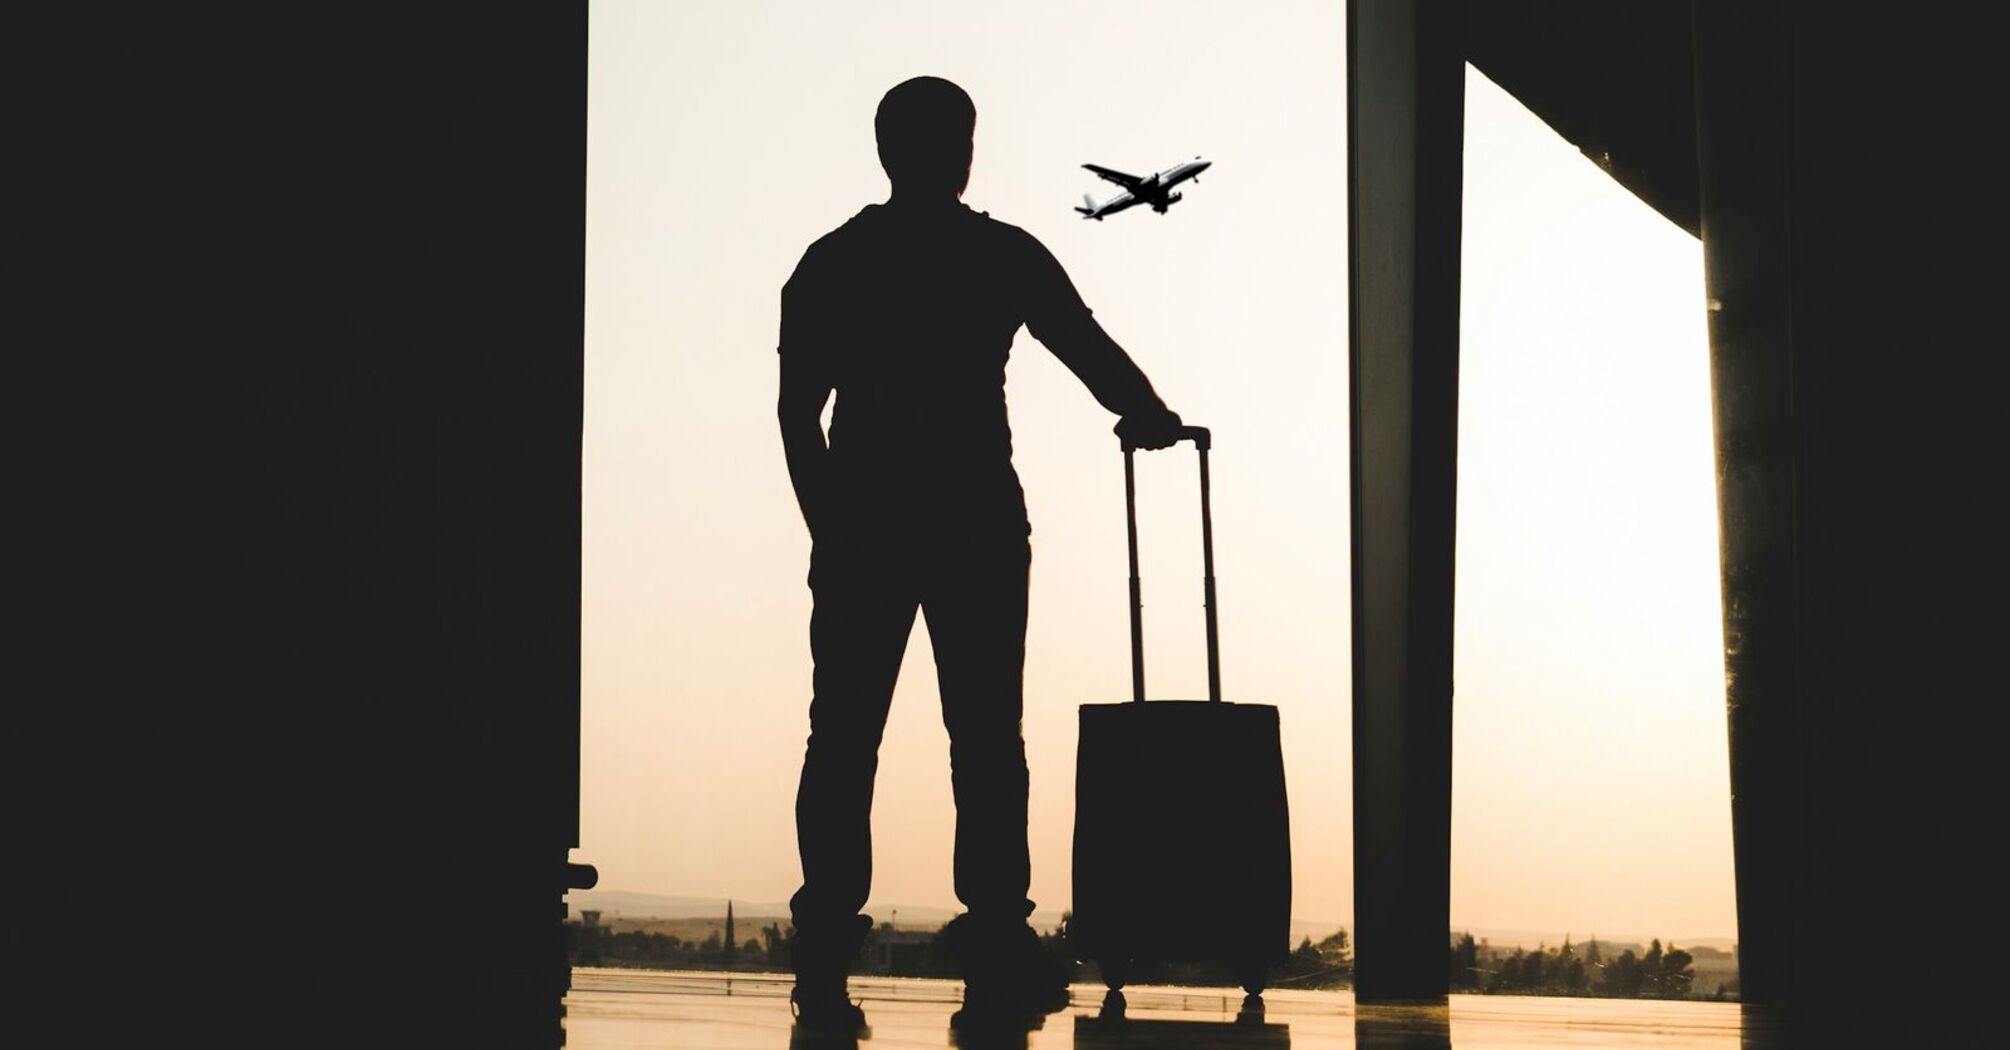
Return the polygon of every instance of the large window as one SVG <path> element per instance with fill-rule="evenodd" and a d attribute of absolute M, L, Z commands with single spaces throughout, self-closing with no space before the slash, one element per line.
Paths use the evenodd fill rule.
<path fill-rule="evenodd" d="M 928 72 L 961 82 L 979 107 L 970 205 L 1031 231 L 1059 257 L 1100 319 L 1190 421 L 1212 426 L 1224 685 L 1228 696 L 1282 708 L 1296 853 L 1296 913 L 1315 936 L 1351 919 L 1348 669 L 1345 158 L 1341 4 L 1028 4 L 984 6 L 915 3 L 595 4 L 592 29 L 585 495 L 583 844 L 606 888 L 704 899 L 633 907 L 712 909 L 731 895 L 751 937 L 797 885 L 792 806 L 810 699 L 808 541 L 792 501 L 774 418 L 778 290 L 808 243 L 887 193 L 872 143 L 874 106 L 893 83 Z M 1076 705 L 1129 696 L 1121 464 L 1108 416 L 1058 362 L 1022 333 L 1007 383 L 1018 457 L 1035 527 L 1026 722 L 1032 779 L 1033 896 L 1049 921 L 1069 906 Z M 923 926 L 953 909 L 947 750 L 925 630 L 916 627 L 882 750 L 875 821 L 874 916 Z M 1149 455 L 1140 469 L 1151 690 L 1162 698 L 1205 695 L 1192 450 Z M 1112 194 L 1082 163 L 1146 173 L 1199 154 L 1216 163 L 1166 216 L 1140 208 L 1093 223 L 1072 211 L 1084 194 Z"/>
<path fill-rule="evenodd" d="M 1502 90 L 1469 68 L 1467 90 L 1454 740 L 1453 921 L 1507 947 L 1574 938 L 1579 952 L 1593 933 L 1606 942 L 1671 939 L 1683 946 L 1729 948 L 1735 928 L 1706 317 L 1700 243 L 1630 195 Z M 1698 951 L 1696 992 L 1712 993 L 1730 963 Z"/>

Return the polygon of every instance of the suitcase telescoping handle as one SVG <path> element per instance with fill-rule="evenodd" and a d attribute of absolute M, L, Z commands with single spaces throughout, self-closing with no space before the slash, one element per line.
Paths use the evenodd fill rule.
<path fill-rule="evenodd" d="M 1204 577 L 1204 600 L 1208 679 L 1208 698 L 1212 703 L 1221 701 L 1216 601 L 1211 523 L 1209 457 L 1211 434 L 1206 427 L 1186 426 L 1181 429 L 1178 440 L 1192 440 L 1198 450 Z M 1145 699 L 1141 588 L 1140 584 L 1134 462 L 1136 447 L 1124 441 L 1126 510 L 1128 530 L 1131 611 L 1130 615 L 1133 701 L 1142 703 Z"/>

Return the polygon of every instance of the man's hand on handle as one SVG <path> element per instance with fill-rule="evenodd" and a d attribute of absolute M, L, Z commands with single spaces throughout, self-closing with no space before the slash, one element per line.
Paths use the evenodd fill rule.
<path fill-rule="evenodd" d="M 1142 449 L 1161 449 L 1169 447 L 1182 439 L 1183 422 L 1178 414 L 1168 409 L 1155 412 L 1135 413 L 1123 417 L 1116 426 L 1114 432 L 1127 445 Z"/>

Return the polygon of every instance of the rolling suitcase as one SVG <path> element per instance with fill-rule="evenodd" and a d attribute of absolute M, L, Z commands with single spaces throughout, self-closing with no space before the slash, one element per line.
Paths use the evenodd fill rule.
<path fill-rule="evenodd" d="M 1081 705 L 1073 861 L 1073 912 L 1069 929 L 1076 956 L 1097 962 L 1112 990 L 1121 988 L 1132 960 L 1226 963 L 1250 995 L 1262 992 L 1268 966 L 1288 954 L 1291 878 L 1288 814 L 1276 707 L 1221 701 L 1208 463 L 1211 437 L 1206 428 L 1188 427 L 1180 439 L 1194 441 L 1199 454 L 1209 699 L 1205 701 L 1145 701 L 1133 446 L 1124 446 L 1130 566 L 1132 702 Z"/>

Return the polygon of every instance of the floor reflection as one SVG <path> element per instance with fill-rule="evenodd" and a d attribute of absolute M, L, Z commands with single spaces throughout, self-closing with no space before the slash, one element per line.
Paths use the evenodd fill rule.
<path fill-rule="evenodd" d="M 952 1015 L 947 1044 L 960 1050 L 1029 1050 L 1035 1033 L 1045 1028 L 1046 1018 L 1035 1019 L 1023 1026 L 1008 1027 L 993 1025 L 975 1025 L 963 1022 L 959 1017 Z"/>
<path fill-rule="evenodd" d="M 1358 1050 L 1451 1050 L 1449 1006 L 1442 1002 L 1433 1004 L 1401 1005 L 1357 1005 L 1355 1023 L 1355 1044 Z"/>
<path fill-rule="evenodd" d="M 790 1050 L 861 1050 L 861 1040 L 856 1037 L 839 1036 L 815 1032 L 798 1027 L 792 1028 L 788 1044 Z"/>
<path fill-rule="evenodd" d="M 568 1050 L 904 1050 L 1102 1050 L 1163 1047 L 1172 1050 L 1451 1050 L 1536 1050 L 1551 1047 L 1597 1050 L 1623 1046 L 1659 1050 L 1777 1050 L 1865 1045 L 1862 1031 L 1829 1041 L 1792 1038 L 1784 1020 L 1732 1003 L 1460 995 L 1429 1005 L 1361 1005 L 1347 992 L 1274 989 L 1261 999 L 1245 999 L 1239 989 L 1135 987 L 1128 996 L 1106 996 L 1101 986 L 1077 985 L 1073 1006 L 1034 1029 L 976 1029 L 953 1022 L 963 1005 L 959 982 L 882 978 L 855 978 L 851 994 L 862 1002 L 872 1032 L 864 1039 L 833 1039 L 793 1030 L 787 995 L 792 979 L 782 974 L 733 975 L 583 969 L 576 972 L 566 1020 Z M 1902 1039 L 1875 1045 L 1927 1045 Z M 1861 1029 L 1861 1016 L 1846 1021 Z"/>

